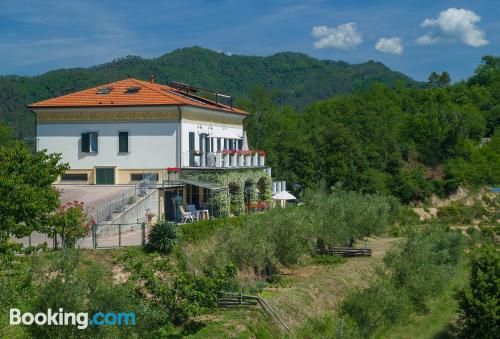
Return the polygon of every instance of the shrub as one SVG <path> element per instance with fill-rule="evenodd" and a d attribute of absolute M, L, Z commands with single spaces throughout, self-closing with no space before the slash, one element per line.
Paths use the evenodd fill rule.
<path fill-rule="evenodd" d="M 25 298 L 29 298 L 32 304 L 28 310 L 33 313 L 44 312 L 49 308 L 56 310 L 62 308 L 68 312 L 87 312 L 91 315 L 98 312 L 135 312 L 137 319 L 137 326 L 90 326 L 83 331 L 74 326 L 31 326 L 26 328 L 34 338 L 56 338 L 137 337 L 147 332 L 150 336 L 155 337 L 155 332 L 169 325 L 169 318 L 163 307 L 139 296 L 134 286 L 127 284 L 116 284 L 113 280 L 112 276 L 102 265 L 92 261 L 82 262 L 78 251 L 67 251 L 62 257 L 55 256 L 51 257 L 52 265 L 39 272 L 43 277 L 43 283 L 39 283 L 36 278 L 31 281 L 33 288 L 30 295 L 25 294 Z"/>
<path fill-rule="evenodd" d="M 460 310 L 459 323 L 461 327 L 461 331 L 464 337 L 496 338 L 500 332 L 499 314 L 500 304 L 500 254 L 497 249 L 490 245 L 486 245 L 475 253 L 472 262 L 471 274 L 469 285 L 457 295 Z"/>
<path fill-rule="evenodd" d="M 205 269 L 203 274 L 198 274 L 182 273 L 174 277 L 168 289 L 164 290 L 166 298 L 164 299 L 170 315 L 174 324 L 181 324 L 186 322 L 189 317 L 195 316 L 206 312 L 209 310 L 217 307 L 217 297 L 218 291 L 231 289 L 236 272 L 233 266 L 229 265 L 222 269 Z"/>
<path fill-rule="evenodd" d="M 197 241 L 209 238 L 213 235 L 218 228 L 222 227 L 225 223 L 225 219 L 211 219 L 207 220 L 201 220 L 196 222 L 179 225 L 181 226 L 179 228 L 182 235 L 182 241 Z"/>
<path fill-rule="evenodd" d="M 155 224 L 150 231 L 148 235 L 148 249 L 161 253 L 165 254 L 169 254 L 178 241 L 178 228 L 176 224 L 162 220 Z"/>
<path fill-rule="evenodd" d="M 313 257 L 313 261 L 315 264 L 326 265 L 333 265 L 345 263 L 347 260 L 344 258 L 339 256 L 323 255 L 317 255 Z"/>
<path fill-rule="evenodd" d="M 363 337 L 368 337 L 378 332 L 379 333 L 387 329 L 394 324 L 404 323 L 413 310 L 411 302 L 404 290 L 397 288 L 389 282 L 379 280 L 367 288 L 360 291 L 356 291 L 346 298 L 341 307 L 341 314 L 347 316 L 355 321 L 359 330 Z"/>
<path fill-rule="evenodd" d="M 84 211 L 83 202 L 71 201 L 59 206 L 50 218 L 50 222 L 53 226 L 53 233 L 60 234 L 63 241 L 63 247 L 75 247 L 76 241 L 81 238 L 85 237 L 89 233 L 92 223 Z"/>
<path fill-rule="evenodd" d="M 458 204 L 458 203 L 439 208 L 437 215 L 443 222 L 449 223 L 464 224 L 468 224 L 472 223 L 472 219 L 479 218 L 484 215 L 488 215 L 489 213 L 480 201 L 475 201 L 472 206 L 467 206 L 463 204 Z"/>
<path fill-rule="evenodd" d="M 411 314 L 424 310 L 430 298 L 441 292 L 447 281 L 451 278 L 454 268 L 459 261 L 462 245 L 462 239 L 460 233 L 448 233 L 440 229 L 432 229 L 423 233 L 413 233 L 409 235 L 407 240 L 396 248 L 388 252 L 384 258 L 385 269 L 379 271 L 380 277 L 366 289 L 355 291 L 345 299 L 341 307 L 341 314 L 353 320 L 362 337 L 383 336 L 384 332 L 392 326 L 404 323 Z"/>
<path fill-rule="evenodd" d="M 454 267 L 460 257 L 460 252 L 462 243 L 460 234 L 456 233 L 448 233 L 443 230 L 436 229 L 423 234 L 410 234 L 402 246 L 388 252 L 384 258 L 384 262 L 389 271 L 389 275 L 395 286 L 406 289 L 408 295 L 417 310 L 424 310 L 429 297 L 438 294 L 442 289 L 446 281 L 452 276 Z"/>

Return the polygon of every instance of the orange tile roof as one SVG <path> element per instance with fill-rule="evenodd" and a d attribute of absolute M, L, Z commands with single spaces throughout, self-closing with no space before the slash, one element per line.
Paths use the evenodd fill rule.
<path fill-rule="evenodd" d="M 187 96 L 182 92 L 172 87 L 155 83 L 148 82 L 132 78 L 127 79 L 99 86 L 39 102 L 28 105 L 28 108 L 80 107 L 94 107 L 103 106 L 107 107 L 120 106 L 140 106 L 163 105 L 188 105 L 234 113 L 248 115 L 248 113 L 242 110 L 192 95 Z M 113 88 L 108 94 L 98 94 L 99 88 Z M 138 87 L 141 89 L 136 93 L 125 93 L 127 89 L 132 87 Z"/>

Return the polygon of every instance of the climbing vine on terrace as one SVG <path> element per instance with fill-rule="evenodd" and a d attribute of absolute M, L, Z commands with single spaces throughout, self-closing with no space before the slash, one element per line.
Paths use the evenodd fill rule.
<path fill-rule="evenodd" d="M 251 203 L 256 202 L 259 198 L 269 204 L 272 198 L 271 185 L 271 179 L 263 169 L 240 169 L 238 170 L 223 170 L 191 171 L 187 170 L 182 172 L 182 177 L 185 179 L 202 181 L 216 184 L 223 188 L 223 190 L 213 191 L 209 199 L 208 203 L 215 213 L 222 217 L 227 216 L 231 213 L 238 214 L 243 212 L 245 208 L 245 185 L 251 187 L 250 198 Z M 230 184 L 238 189 L 231 194 L 229 188 Z"/>

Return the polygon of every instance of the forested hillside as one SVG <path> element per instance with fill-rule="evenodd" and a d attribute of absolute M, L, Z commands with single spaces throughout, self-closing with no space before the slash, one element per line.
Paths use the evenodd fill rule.
<path fill-rule="evenodd" d="M 340 61 L 318 60 L 301 53 L 285 52 L 266 57 L 231 55 L 197 47 L 179 49 L 155 59 L 144 59 L 134 56 L 127 57 L 94 67 L 55 70 L 35 77 L 5 76 L 0 77 L 0 120 L 5 121 L 17 134 L 33 135 L 34 125 L 34 116 L 24 108 L 26 104 L 53 97 L 124 78 L 128 75 L 138 78 L 147 79 L 152 73 L 161 84 L 171 80 L 183 82 L 200 87 L 227 93 L 237 97 L 247 96 L 254 87 L 259 86 L 275 91 L 277 103 L 290 105 L 299 110 L 319 100 L 366 87 L 375 82 L 381 82 L 391 86 L 400 81 L 408 85 L 417 85 L 417 83 L 400 73 L 392 71 L 381 63 L 372 61 L 361 64 L 353 65 Z"/>
<path fill-rule="evenodd" d="M 328 186 L 341 182 L 346 188 L 368 192 L 380 192 L 395 195 L 405 202 L 424 199 L 434 193 L 445 196 L 461 184 L 482 185 L 500 185 L 500 57 L 486 56 L 472 77 L 466 82 L 449 85 L 449 81 L 434 81 L 441 76 L 434 74 L 425 88 L 419 89 L 401 85 L 394 88 L 379 84 L 357 93 L 339 96 L 313 104 L 302 112 L 298 112 L 289 107 L 277 107 L 270 93 L 262 89 L 254 91 L 246 107 L 255 114 L 246 120 L 248 132 L 253 145 L 266 151 L 275 177 L 306 187 L 315 187 L 323 179 Z M 491 137 L 490 142 L 480 147 L 482 137 Z"/>

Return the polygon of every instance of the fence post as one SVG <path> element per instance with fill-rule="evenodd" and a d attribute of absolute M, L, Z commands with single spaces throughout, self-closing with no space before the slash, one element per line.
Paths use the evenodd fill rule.
<path fill-rule="evenodd" d="M 98 224 L 94 223 L 92 225 L 92 237 L 93 245 L 93 249 L 96 249 L 97 247 L 97 225 Z"/>
<path fill-rule="evenodd" d="M 141 226 L 142 242 L 142 246 L 145 246 L 145 224 L 146 226 L 145 222 L 142 222 Z"/>
<path fill-rule="evenodd" d="M 121 247 L 121 228 L 122 224 L 118 224 L 119 238 L 118 237 L 119 242 L 118 246 Z"/>
<path fill-rule="evenodd" d="M 57 235 L 56 231 L 54 231 L 53 240 L 53 250 L 57 250 Z"/>

